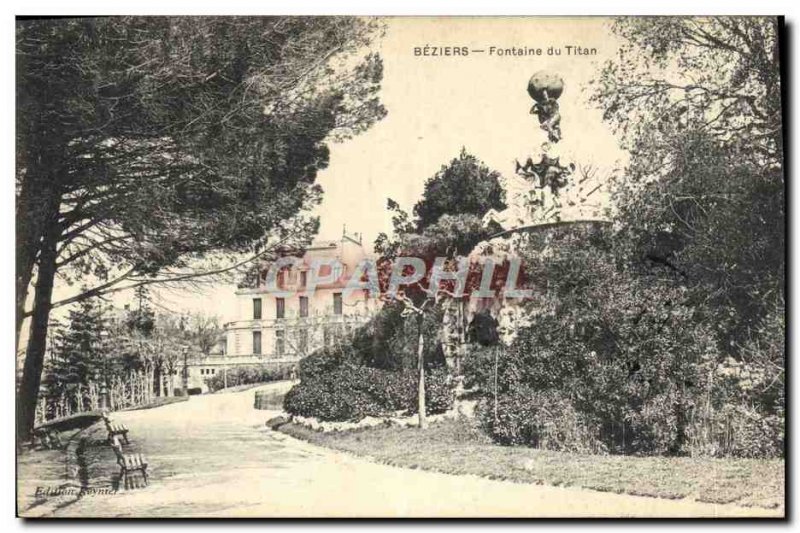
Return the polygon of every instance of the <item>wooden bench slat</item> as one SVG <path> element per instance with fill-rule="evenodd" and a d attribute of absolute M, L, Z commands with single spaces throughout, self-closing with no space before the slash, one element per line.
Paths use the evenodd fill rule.
<path fill-rule="evenodd" d="M 129 430 L 124 424 L 116 423 L 105 413 L 103 413 L 102 417 L 108 433 L 108 438 L 109 442 L 118 435 L 123 437 L 124 442 L 129 445 L 129 442 L 127 434 Z"/>
<path fill-rule="evenodd" d="M 60 438 L 60 435 L 57 431 L 45 428 L 34 429 L 34 437 L 39 440 L 40 445 L 47 449 L 58 449 L 63 448 L 63 444 Z"/>
<path fill-rule="evenodd" d="M 118 463 L 121 469 L 120 478 L 124 485 L 124 488 L 138 488 L 138 483 L 135 478 L 129 478 L 130 472 L 140 472 L 145 485 L 148 485 L 147 462 L 142 453 L 125 455 L 122 450 L 122 445 L 118 437 L 114 436 L 111 442 Z"/>

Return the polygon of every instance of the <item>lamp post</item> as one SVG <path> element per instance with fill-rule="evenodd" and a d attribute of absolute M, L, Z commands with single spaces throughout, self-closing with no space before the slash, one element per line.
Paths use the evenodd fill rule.
<path fill-rule="evenodd" d="M 107 379 L 104 378 L 101 386 L 100 393 L 100 404 L 99 406 L 101 411 L 108 411 L 112 409 L 110 409 L 108 393 Z"/>

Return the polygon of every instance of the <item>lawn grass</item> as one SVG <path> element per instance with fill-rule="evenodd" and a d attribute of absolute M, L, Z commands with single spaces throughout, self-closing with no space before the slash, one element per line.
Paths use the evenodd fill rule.
<path fill-rule="evenodd" d="M 344 432 L 317 432 L 293 423 L 282 425 L 279 431 L 317 445 L 347 452 L 389 465 L 427 470 L 451 474 L 465 474 L 515 482 L 577 487 L 607 492 L 675 499 L 686 498 L 702 502 L 771 508 L 779 508 L 784 506 L 784 460 L 727 459 L 674 457 L 648 457 L 584 455 L 540 450 L 522 447 L 508 447 L 495 445 L 466 419 L 441 421 L 424 431 L 411 427 L 382 427 Z"/>

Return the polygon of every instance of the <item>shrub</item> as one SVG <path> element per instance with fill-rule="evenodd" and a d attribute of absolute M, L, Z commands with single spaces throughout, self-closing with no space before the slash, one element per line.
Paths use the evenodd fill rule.
<path fill-rule="evenodd" d="M 780 457 L 784 455 L 785 428 L 785 325 L 782 305 L 769 312 L 761 326 L 741 348 L 743 360 L 728 357 L 713 368 L 705 395 L 692 411 L 693 418 L 689 434 L 691 453 L 718 456 L 755 457 Z"/>
<path fill-rule="evenodd" d="M 581 453 L 597 453 L 607 450 L 601 439 L 601 430 L 599 421 L 576 410 L 570 401 L 551 391 L 539 392 L 528 389 L 521 389 L 498 396 L 496 412 L 493 399 L 487 398 L 481 402 L 478 412 L 482 425 L 496 442 L 507 445 L 526 445 L 549 450 L 560 450 Z"/>
<path fill-rule="evenodd" d="M 349 364 L 331 368 L 327 373 L 302 380 L 289 391 L 284 400 L 284 409 L 291 414 L 316 418 L 328 421 L 357 421 L 367 416 L 384 416 L 398 411 L 417 413 L 417 373 L 413 371 L 387 371 Z M 454 401 L 454 390 L 452 382 L 443 369 L 426 373 L 427 414 L 441 413 L 452 408 Z M 313 363 L 323 365 L 320 361 Z"/>
<path fill-rule="evenodd" d="M 631 286 L 616 288 L 604 287 L 605 298 L 541 314 L 530 327 L 520 328 L 511 347 L 480 347 L 472 350 L 464 367 L 466 385 L 478 388 L 484 397 L 494 401 L 496 373 L 499 416 L 497 422 L 492 418 L 491 433 L 498 442 L 559 448 L 652 454 L 685 453 L 689 419 L 686 415 L 706 385 L 708 369 L 712 367 L 715 356 L 713 339 L 695 323 L 686 308 L 675 304 L 668 309 L 634 303 L 635 299 L 649 304 L 662 287 Z M 577 443 L 577 438 L 587 438 L 584 444 Z"/>
<path fill-rule="evenodd" d="M 426 371 L 425 381 L 426 395 L 426 413 L 431 414 L 436 414 L 445 412 L 453 408 L 455 400 L 455 387 L 452 379 L 448 371 L 442 368 Z M 417 390 L 418 376 L 416 372 L 408 372 L 405 380 L 410 383 L 406 387 L 411 389 L 411 394 L 412 400 L 407 412 L 414 413 L 418 412 Z"/>
<path fill-rule="evenodd" d="M 294 366 L 293 362 L 273 365 L 259 365 L 237 366 L 226 369 L 227 376 L 222 372 L 218 372 L 213 376 L 206 379 L 206 383 L 212 393 L 224 388 L 226 380 L 229 387 L 267 382 L 285 379 L 289 379 Z"/>
<path fill-rule="evenodd" d="M 545 243 L 546 254 L 532 247 L 527 249 L 526 272 L 530 279 L 547 280 L 548 292 L 528 310 L 533 318 L 531 325 L 516 329 L 516 338 L 507 346 L 472 346 L 463 366 L 466 386 L 477 389 L 483 399 L 482 424 L 497 442 L 563 449 L 604 450 L 615 453 L 660 454 L 701 454 L 719 456 L 769 457 L 782 455 L 784 436 L 784 307 L 778 306 L 761 321 L 761 325 L 743 345 L 731 347 L 729 355 L 720 348 L 717 311 L 698 299 L 686 286 L 685 277 L 671 269 L 654 272 L 633 268 L 630 261 L 618 259 L 602 234 L 589 234 L 561 243 L 555 236 Z M 494 393 L 497 397 L 498 415 L 494 415 Z"/>
<path fill-rule="evenodd" d="M 704 416 L 690 426 L 689 437 L 692 453 L 700 455 L 708 455 L 720 457 L 729 456 L 749 458 L 780 457 L 784 455 L 785 423 L 783 414 L 766 415 L 751 405 L 740 404 L 738 405 L 725 405 L 711 412 L 709 416 Z"/>
<path fill-rule="evenodd" d="M 495 358 L 505 357 L 505 348 L 502 346 L 482 346 L 479 344 L 470 344 L 467 354 L 462 363 L 462 369 L 464 376 L 464 384 L 467 389 L 477 388 L 482 389 L 485 394 L 493 391 L 494 379 Z"/>
<path fill-rule="evenodd" d="M 321 420 L 359 420 L 366 416 L 383 414 L 383 407 L 378 398 L 373 395 L 368 383 L 352 386 L 356 383 L 374 376 L 369 376 L 364 367 L 347 366 L 334 369 L 326 375 L 309 380 L 303 380 L 289 391 L 284 399 L 284 409 L 291 414 L 309 417 L 315 417 Z"/>
<path fill-rule="evenodd" d="M 310 380 L 327 375 L 342 366 L 345 361 L 343 357 L 338 351 L 322 349 L 301 359 L 298 365 L 298 375 L 301 380 Z"/>
<path fill-rule="evenodd" d="M 418 412 L 417 329 L 416 317 L 402 317 L 403 305 L 387 304 L 369 323 L 355 332 L 350 346 L 334 345 L 319 350 L 300 361 L 298 374 L 301 380 L 285 397 L 284 408 L 288 413 L 332 421 L 359 420 L 367 416 L 382 416 L 399 411 L 410 414 Z M 441 323 L 441 313 L 428 313 L 423 324 L 423 331 L 426 338 L 424 356 L 426 376 L 426 405 L 428 414 L 441 413 L 452 408 L 455 397 L 455 383 L 443 367 L 444 359 L 441 345 L 436 339 Z"/>

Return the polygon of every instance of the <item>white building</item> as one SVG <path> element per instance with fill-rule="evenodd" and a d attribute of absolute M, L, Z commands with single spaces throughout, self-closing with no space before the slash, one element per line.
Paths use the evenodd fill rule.
<path fill-rule="evenodd" d="M 246 364 L 294 362 L 324 345 L 335 341 L 365 322 L 377 310 L 378 301 L 370 296 L 366 289 L 345 291 L 346 284 L 359 264 L 367 255 L 359 239 L 343 234 L 341 240 L 316 241 L 300 255 L 288 251 L 283 255 L 297 259 L 294 266 L 282 268 L 278 273 L 276 282 L 270 287 L 267 281 L 268 265 L 264 265 L 255 287 L 237 289 L 238 319 L 226 325 L 227 340 L 224 359 L 225 364 Z M 314 274 L 315 260 L 337 260 L 342 266 L 334 273 L 327 264 L 319 268 L 319 277 L 323 279 L 333 275 L 334 282 L 318 285 L 313 292 L 308 290 L 309 282 Z M 275 285 L 282 294 L 276 294 Z"/>

